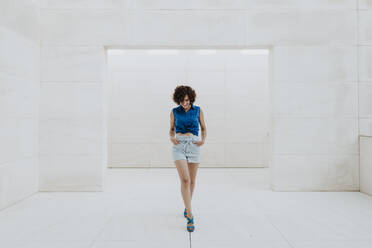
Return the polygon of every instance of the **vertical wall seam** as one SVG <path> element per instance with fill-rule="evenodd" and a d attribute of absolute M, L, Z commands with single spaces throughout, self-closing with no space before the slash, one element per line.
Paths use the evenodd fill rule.
<path fill-rule="evenodd" d="M 358 188 L 360 192 L 360 144 L 360 101 L 359 97 L 360 93 L 359 92 L 360 85 L 359 70 L 360 72 L 359 63 L 359 50 L 360 46 L 359 41 L 359 23 L 360 25 L 359 18 L 359 8 L 360 8 L 359 4 L 359 0 L 356 0 L 357 5 L 356 16 L 357 16 L 356 21 L 356 66 L 357 72 L 356 70 L 357 76 L 357 123 L 358 143 L 358 155 L 359 153 L 358 160 Z"/>

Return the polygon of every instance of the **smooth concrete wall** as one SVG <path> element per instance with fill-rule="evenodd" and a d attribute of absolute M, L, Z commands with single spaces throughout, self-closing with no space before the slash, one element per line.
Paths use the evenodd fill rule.
<path fill-rule="evenodd" d="M 299 0 L 270 1 L 266 0 L 212 1 L 139 0 L 135 1 L 71 0 L 67 1 L 41 0 L 42 70 L 41 99 L 46 107 L 42 108 L 41 157 L 41 189 L 99 189 L 103 182 L 102 171 L 107 165 L 105 158 L 108 150 L 104 148 L 106 128 L 104 122 L 105 115 L 101 114 L 105 101 L 100 93 L 104 87 L 104 46 L 185 47 L 212 47 L 267 46 L 272 47 L 271 93 L 273 118 L 272 151 L 270 163 L 273 190 L 359 190 L 359 154 L 358 137 L 359 131 L 371 132 L 370 98 L 372 71 L 371 63 L 372 43 L 371 1 L 363 0 L 315 1 Z"/>
<path fill-rule="evenodd" d="M 372 24 L 372 0 L 365 0 L 360 2 L 359 21 L 358 31 L 359 30 L 358 42 L 359 70 L 359 124 L 360 144 L 360 191 L 367 194 L 372 195 L 372 186 L 371 182 L 372 172 L 372 156 L 371 158 L 372 150 Z"/>
<path fill-rule="evenodd" d="M 360 142 L 360 192 L 366 193 L 367 194 L 372 195 L 372 180 L 371 182 L 372 174 L 372 136 L 360 136 L 359 140 Z"/>
<path fill-rule="evenodd" d="M 359 64 L 359 114 L 360 120 L 359 124 L 360 134 L 363 135 L 372 136 L 372 23 L 372 0 L 360 0 L 360 7 L 358 21 L 359 19 L 359 24 L 358 28 L 359 34 L 358 38 Z"/>
<path fill-rule="evenodd" d="M 11 0 L 1 0 L 0 5 L 0 210 L 38 191 L 38 183 L 39 177 L 38 172 L 39 112 L 39 107 L 40 41 L 39 33 L 40 9 L 38 1 L 24 0 L 15 1 Z"/>

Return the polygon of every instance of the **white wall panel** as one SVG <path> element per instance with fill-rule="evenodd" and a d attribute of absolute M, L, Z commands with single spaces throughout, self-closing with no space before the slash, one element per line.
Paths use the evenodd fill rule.
<path fill-rule="evenodd" d="M 199 71 L 189 71 L 187 74 L 187 78 L 189 82 L 192 82 L 195 86 L 195 91 L 197 92 L 199 96 L 203 97 L 205 95 L 212 95 L 223 96 L 225 92 L 225 86 L 226 82 L 225 77 L 225 71 L 205 71 L 207 72 Z M 222 96 L 219 100 L 223 100 Z"/>
<path fill-rule="evenodd" d="M 249 164 L 249 167 L 262 167 L 262 165 L 265 160 L 265 149 L 266 145 L 262 143 L 243 143 L 246 141 L 243 137 L 240 143 L 225 143 L 225 166 L 230 167 L 247 167 L 247 164 Z"/>
<path fill-rule="evenodd" d="M 0 148 L 1 152 L 0 161 L 0 166 L 3 166 L 4 163 L 15 162 L 19 159 L 30 158 L 37 157 L 38 153 L 38 123 L 35 117 L 15 118 L 8 118 L 10 117 L 2 119 L 0 123 Z M 16 178 L 17 178 L 17 175 L 12 175 Z"/>
<path fill-rule="evenodd" d="M 39 139 L 39 104 L 40 40 L 39 35 L 40 13 L 38 1 L 32 1 L 22 0 L 18 1 L 4 0 L 0 2 L 0 127 L 0 210 L 9 206 L 33 194 L 38 191 Z"/>
<path fill-rule="evenodd" d="M 356 27 L 357 23 L 356 12 L 347 10 L 343 11 L 308 11 L 295 11 L 289 10 L 283 11 L 274 10 L 270 11 L 251 11 L 247 12 L 247 45 L 269 45 L 273 44 L 278 45 L 311 45 L 334 44 L 339 44 L 356 45 Z"/>
<path fill-rule="evenodd" d="M 103 73 L 104 65 L 104 50 L 100 47 L 80 47 L 58 46 L 43 46 L 41 49 L 41 81 L 59 81 L 63 82 L 70 81 L 102 81 L 104 77 Z"/>
<path fill-rule="evenodd" d="M 262 118 L 263 119 L 255 118 L 242 118 L 238 120 L 236 119 L 226 119 L 226 125 L 224 135 L 225 133 L 225 141 L 230 142 L 234 142 L 238 143 L 242 141 L 249 142 L 262 143 L 266 141 L 266 137 L 268 132 L 269 132 L 268 128 L 268 124 L 265 123 L 266 119 Z"/>
<path fill-rule="evenodd" d="M 149 137 L 150 133 L 149 123 L 144 121 L 132 122 L 132 124 L 128 123 L 126 119 L 109 119 L 109 128 L 108 132 L 109 142 L 117 143 L 121 142 L 134 143 L 143 143 L 147 142 Z M 125 117 L 125 114 L 122 115 Z"/>
<path fill-rule="evenodd" d="M 119 7 L 123 1 L 111 0 L 66 0 L 60 1 L 62 0 L 40 0 L 40 6 L 43 10 L 43 8 L 50 9 L 113 9 Z"/>
<path fill-rule="evenodd" d="M 372 141 L 371 136 L 361 136 L 360 139 L 360 192 L 366 193 L 367 194 L 372 195 L 372 181 L 370 180 L 372 173 L 372 153 L 370 152 L 372 148 Z"/>
<path fill-rule="evenodd" d="M 210 134 L 208 138 L 209 142 L 208 145 L 207 145 L 200 147 L 201 149 L 201 155 L 204 162 L 201 166 L 206 167 L 221 167 L 226 166 L 225 163 L 225 145 L 223 141 L 219 142 L 219 144 L 217 138 L 221 138 L 221 134 L 218 134 L 218 132 L 213 133 L 209 132 Z M 212 128 L 208 127 L 210 131 L 210 129 Z M 211 135 L 216 134 L 213 136 Z"/>
<path fill-rule="evenodd" d="M 88 119 L 86 120 L 78 118 L 74 119 L 65 119 L 51 118 L 49 119 L 41 120 L 40 124 L 40 128 L 42 131 L 40 135 L 40 155 L 44 156 L 61 155 L 75 155 L 79 156 L 88 155 L 93 156 L 101 153 L 102 147 L 102 136 L 101 132 L 102 126 Z M 65 167 L 69 167 L 71 165 L 65 165 Z M 43 170 L 46 168 L 40 168 Z"/>
<path fill-rule="evenodd" d="M 372 45 L 372 10 L 366 10 L 362 11 L 359 11 L 359 24 L 358 28 L 359 34 L 359 43 L 362 44 L 367 44 Z"/>
<path fill-rule="evenodd" d="M 361 135 L 372 136 L 372 118 L 360 118 L 359 121 L 359 134 Z"/>
<path fill-rule="evenodd" d="M 244 121 L 246 120 L 253 121 L 256 119 L 261 123 L 268 122 L 263 120 L 268 118 L 268 113 L 269 109 L 268 108 L 269 104 L 267 100 L 264 95 L 259 96 L 255 95 L 252 98 L 249 91 L 247 91 L 245 95 L 234 95 L 232 94 L 226 95 L 225 106 L 224 105 L 226 119 L 236 120 L 241 119 Z M 250 118 L 244 116 L 255 116 Z M 261 82 L 264 83 L 264 81 Z M 255 93 L 255 91 L 252 92 Z"/>
<path fill-rule="evenodd" d="M 227 66 L 227 62 L 230 56 L 228 55 L 231 53 L 236 53 L 233 49 L 231 52 L 222 50 L 218 52 L 214 49 L 196 49 L 194 53 L 185 54 L 186 62 L 186 67 L 188 71 L 193 72 L 224 72 Z M 195 54 L 200 55 L 195 57 Z"/>
<path fill-rule="evenodd" d="M 358 190 L 359 178 L 358 155 L 341 155 L 337 156 L 323 155 L 274 155 L 273 162 L 276 166 L 272 168 L 274 176 L 272 179 L 272 186 L 274 190 L 287 191 L 313 191 L 314 189 L 321 190 Z"/>
<path fill-rule="evenodd" d="M 76 118 L 85 119 L 89 119 L 100 120 L 103 113 L 102 110 L 102 83 L 78 82 L 68 82 L 64 83 L 56 82 L 42 82 L 40 89 L 41 93 L 40 106 L 41 119 L 78 119 Z"/>
<path fill-rule="evenodd" d="M 372 53 L 372 46 L 362 46 L 358 48 L 359 52 L 359 68 L 358 66 L 359 72 L 359 80 L 363 82 L 364 81 L 372 81 L 372 59 L 371 61 Z"/>
<path fill-rule="evenodd" d="M 41 46 L 41 87 L 40 124 L 43 128 L 40 132 L 40 148 L 41 152 L 40 173 L 40 191 L 53 191 L 76 190 L 91 191 L 101 190 L 103 186 L 103 175 L 102 165 L 106 163 L 105 125 L 104 98 L 104 89 L 103 85 L 105 56 L 102 47 L 90 46 Z M 57 180 L 61 175 L 64 176 Z"/>
<path fill-rule="evenodd" d="M 280 117 L 281 116 L 314 117 L 350 117 L 357 118 L 358 114 L 358 87 L 357 83 L 329 83 L 321 81 L 317 83 L 291 83 L 280 82 L 273 84 L 271 89 L 274 93 L 273 104 L 273 115 Z"/>
<path fill-rule="evenodd" d="M 39 95 L 39 82 L 35 80 L 31 80 L 25 77 L 21 77 L 17 76 L 12 73 L 2 72 L 0 70 L 0 83 L 2 92 L 0 99 L 0 116 L 5 119 L 12 118 L 36 118 L 38 114 L 39 107 L 37 99 Z"/>
<path fill-rule="evenodd" d="M 14 32 L 23 37 L 23 39 L 33 43 L 34 45 L 38 45 L 40 41 L 40 6 L 38 0 L 19 0 L 15 1 L 9 0 L 2 0 L 0 3 L 0 27 L 8 29 L 10 31 Z M 21 41 L 20 39 L 13 39 L 13 42 L 17 43 Z M 24 49 L 24 46 L 18 46 L 17 49 Z M 39 49 L 35 49 L 34 50 L 30 50 L 27 52 L 34 52 Z M 3 36 L 0 40 L 6 37 L 7 36 Z M 25 57 L 26 59 L 30 59 L 30 57 Z"/>
<path fill-rule="evenodd" d="M 358 154 L 358 121 L 354 118 L 274 118 L 273 143 L 273 150 L 274 154 Z"/>
<path fill-rule="evenodd" d="M 278 46 L 274 48 L 273 55 L 273 80 L 278 81 L 316 82 L 323 81 L 340 82 L 351 81 L 355 82 L 357 79 L 357 52 L 356 47 L 350 46 Z"/>
<path fill-rule="evenodd" d="M 359 88 L 359 102 L 360 106 L 359 108 L 360 112 L 359 113 L 360 117 L 365 118 L 372 118 L 372 83 L 360 83 Z"/>
<path fill-rule="evenodd" d="M 370 0 L 359 0 L 359 9 L 363 10 L 368 9 L 372 9 L 372 1 Z"/>
<path fill-rule="evenodd" d="M 244 45 L 246 42 L 246 16 L 244 12 L 240 11 L 229 12 L 223 11 L 155 11 L 129 11 L 127 20 L 128 34 L 128 44 L 134 44 L 138 46 L 143 45 L 185 45 L 189 46 L 212 45 Z"/>
<path fill-rule="evenodd" d="M 204 0 L 192 0 L 188 1 L 176 0 L 137 0 L 132 2 L 128 7 L 135 9 L 224 9 L 228 10 L 229 9 L 233 10 L 240 9 L 288 9 L 294 10 L 303 9 L 356 9 L 356 0 L 341 0 L 333 1 L 315 0 L 311 1 L 305 0 L 282 0 L 278 1 L 266 0 L 232 0 L 226 1 Z M 369 0 L 360 0 L 370 5 Z"/>
<path fill-rule="evenodd" d="M 225 108 L 226 100 L 226 99 L 223 94 L 220 95 L 204 95 L 198 99 L 198 104 L 203 107 L 203 111 L 204 111 L 209 114 L 208 115 L 208 120 L 204 120 L 209 124 L 213 125 L 214 120 L 221 120 L 225 119 L 226 115 L 226 111 L 220 111 Z M 214 136 L 212 136 L 208 138 L 214 138 Z"/>
<path fill-rule="evenodd" d="M 96 155 L 90 156 L 82 155 L 84 156 L 74 155 L 55 155 L 40 155 L 40 163 L 39 165 L 42 170 L 40 170 L 40 191 L 98 191 L 102 190 L 102 183 L 103 179 L 102 168 L 102 157 Z"/>
<path fill-rule="evenodd" d="M 109 167 L 116 167 L 121 166 L 134 167 L 146 165 L 149 167 L 151 162 L 150 158 L 151 150 L 151 144 L 147 143 L 137 143 L 130 142 L 126 143 L 109 143 Z"/>
<path fill-rule="evenodd" d="M 40 63 L 38 62 L 40 58 L 40 51 L 38 42 L 31 40 L 27 39 L 21 34 L 12 30 L 0 26 L 0 71 L 5 74 L 23 78 L 28 79 L 32 78 L 37 80 L 39 76 Z"/>
<path fill-rule="evenodd" d="M 73 10 L 69 9 L 65 10 L 52 10 L 48 9 L 41 11 L 41 17 L 43 21 L 41 24 L 41 37 L 43 45 L 94 45 L 109 44 L 113 45 L 118 44 L 125 43 L 126 25 L 125 17 L 120 10 L 84 10 L 86 9 Z"/>

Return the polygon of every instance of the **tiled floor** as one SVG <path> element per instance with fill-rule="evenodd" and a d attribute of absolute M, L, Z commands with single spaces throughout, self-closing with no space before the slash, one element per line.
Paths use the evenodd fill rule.
<path fill-rule="evenodd" d="M 38 193 L 0 212 L 0 248 L 7 248 L 89 248 L 113 248 L 122 247 L 135 248 L 144 247 L 169 248 L 190 248 L 189 234 L 186 230 L 186 220 L 183 216 L 184 205 L 181 196 L 179 179 L 175 168 L 161 169 L 109 169 L 105 192 L 66 192 L 56 193 L 46 192 Z M 268 187 L 268 171 L 263 169 L 225 169 L 199 168 L 193 202 L 196 230 L 191 235 L 191 248 L 239 247 L 272 248 L 372 248 L 372 197 L 358 192 L 272 192 Z"/>

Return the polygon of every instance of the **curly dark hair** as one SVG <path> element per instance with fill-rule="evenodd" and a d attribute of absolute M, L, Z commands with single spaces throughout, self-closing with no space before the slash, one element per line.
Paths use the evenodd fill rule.
<path fill-rule="evenodd" d="M 180 104 L 182 102 L 186 95 L 188 95 L 190 102 L 190 103 L 192 106 L 194 102 L 196 97 L 196 93 L 194 89 L 193 89 L 189 86 L 184 85 L 180 85 L 176 87 L 173 94 L 173 100 L 176 104 Z"/>

